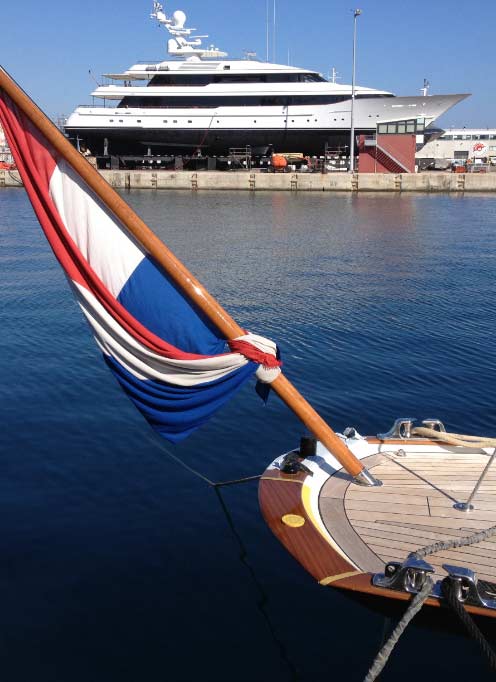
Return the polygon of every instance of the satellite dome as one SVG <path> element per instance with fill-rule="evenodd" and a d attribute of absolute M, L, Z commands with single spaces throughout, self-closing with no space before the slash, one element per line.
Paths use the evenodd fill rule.
<path fill-rule="evenodd" d="M 177 10 L 173 12 L 172 18 L 174 22 L 174 27 L 177 28 L 183 28 L 186 21 L 186 14 L 181 10 Z"/>

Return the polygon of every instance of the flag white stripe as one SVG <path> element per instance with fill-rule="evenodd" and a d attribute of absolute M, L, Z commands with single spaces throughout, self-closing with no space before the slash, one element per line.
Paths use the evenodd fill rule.
<path fill-rule="evenodd" d="M 146 254 L 130 234 L 125 231 L 107 207 L 94 195 L 70 166 L 65 161 L 60 160 L 51 177 L 49 189 L 50 195 L 67 230 L 85 259 L 112 295 L 117 298 L 121 290 Z"/>
<path fill-rule="evenodd" d="M 75 296 L 94 334 L 96 340 L 103 353 L 112 357 L 139 380 L 157 380 L 180 386 L 189 387 L 209 382 L 223 377 L 247 364 L 248 360 L 240 354 L 232 353 L 194 360 L 178 360 L 166 358 L 153 352 L 130 335 L 120 326 L 98 301 L 90 291 L 73 282 Z"/>

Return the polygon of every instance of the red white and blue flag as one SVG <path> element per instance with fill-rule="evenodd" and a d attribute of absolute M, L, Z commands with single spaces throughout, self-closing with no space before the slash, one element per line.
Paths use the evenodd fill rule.
<path fill-rule="evenodd" d="M 55 255 L 65 272 L 77 301 L 85 316 L 106 362 L 127 394 L 152 426 L 170 441 L 177 442 L 199 427 L 255 373 L 269 383 L 279 372 L 275 344 L 250 333 L 231 344 L 231 349 L 242 352 L 229 352 L 226 342 L 197 308 L 184 295 L 109 209 L 16 106 L 5 92 L 0 91 L 0 120 L 36 215 Z"/>

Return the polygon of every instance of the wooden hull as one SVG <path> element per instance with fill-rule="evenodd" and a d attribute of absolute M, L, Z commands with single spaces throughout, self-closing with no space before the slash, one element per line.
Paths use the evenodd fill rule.
<path fill-rule="evenodd" d="M 420 441 L 410 441 L 409 447 L 414 449 L 396 461 L 389 454 L 406 449 L 405 441 L 383 441 L 368 439 L 361 442 L 356 453 L 375 477 L 384 477 L 384 485 L 379 488 L 358 487 L 321 446 L 316 456 L 302 461 L 313 472 L 313 476 L 301 471 L 295 474 L 283 473 L 279 468 L 282 458 L 274 462 L 262 476 L 259 487 L 260 506 L 265 520 L 278 539 L 294 557 L 321 585 L 336 587 L 373 602 L 379 611 L 387 606 L 385 602 L 408 602 L 412 594 L 373 585 L 373 575 L 382 572 L 387 561 L 404 561 L 410 552 L 442 539 L 465 536 L 496 524 L 496 482 L 491 475 L 480 490 L 481 508 L 469 513 L 456 511 L 453 507 L 454 493 L 465 500 L 488 458 L 485 451 L 470 449 L 463 455 L 458 448 Z M 469 548 L 426 558 L 435 568 L 434 579 L 443 577 L 442 563 L 471 567 L 485 581 L 496 583 L 496 542 L 485 541 L 476 549 Z M 465 609 L 476 616 L 496 618 L 496 610 L 466 604 Z M 427 606 L 437 608 L 444 605 L 442 599 L 431 597 L 426 602 Z M 422 495 L 426 495 L 427 508 L 424 514 Z M 435 504 L 428 504 L 432 494 Z"/>

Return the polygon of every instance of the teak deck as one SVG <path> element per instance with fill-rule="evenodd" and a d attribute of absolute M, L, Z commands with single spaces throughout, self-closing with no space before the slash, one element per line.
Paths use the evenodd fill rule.
<path fill-rule="evenodd" d="M 474 501 L 475 510 L 468 512 L 457 511 L 453 505 L 467 500 L 488 461 L 488 454 L 480 450 L 469 450 L 435 444 L 413 447 L 411 452 L 403 445 L 369 440 L 369 452 L 376 452 L 362 458 L 364 465 L 383 483 L 382 487 L 367 488 L 355 485 L 343 470 L 333 471 L 323 457 L 310 458 L 304 461 L 315 473 L 313 477 L 302 472 L 292 475 L 279 472 L 276 463 L 265 472 L 260 484 L 260 500 L 262 511 L 273 532 L 293 555 L 320 583 L 392 599 L 410 599 L 409 594 L 372 586 L 372 574 L 384 572 L 384 565 L 390 561 L 404 562 L 409 553 L 438 541 L 464 537 L 496 524 L 496 465 L 489 472 Z M 434 581 L 447 576 L 441 565 L 445 563 L 472 569 L 483 580 L 496 584 L 496 537 L 474 545 L 440 552 L 425 558 L 435 569 Z M 477 607 L 466 606 L 473 613 L 496 617 L 496 613 Z M 297 525 L 287 518 L 288 514 L 300 519 Z M 428 604 L 439 605 L 439 600 L 430 598 Z"/>

